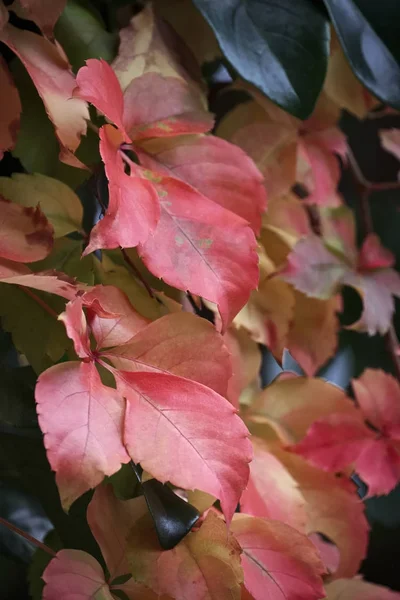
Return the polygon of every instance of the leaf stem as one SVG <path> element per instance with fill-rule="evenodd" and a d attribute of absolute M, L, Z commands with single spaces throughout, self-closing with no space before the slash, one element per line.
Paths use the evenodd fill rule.
<path fill-rule="evenodd" d="M 54 557 L 56 556 L 56 552 L 51 548 L 38 540 L 26 532 L 20 529 L 12 523 L 1 517 L 0 518 L 0 523 L 10 530 L 24 538 L 31 543 L 44 551 Z"/>
<path fill-rule="evenodd" d="M 373 223 L 369 202 L 371 192 L 377 190 L 377 185 L 387 185 L 385 184 L 374 184 L 365 179 L 357 162 L 352 152 L 349 147 L 349 161 L 352 171 L 353 176 L 358 186 L 360 194 L 360 214 L 365 236 L 374 232 Z M 400 381 L 400 357 L 397 352 L 399 345 L 399 341 L 392 321 L 388 331 L 385 335 L 384 338 L 387 351 L 391 358 L 397 379 Z M 394 189 L 381 187 L 378 189 Z M 400 190 L 400 181 L 399 188 Z"/>
<path fill-rule="evenodd" d="M 366 179 L 363 174 L 360 168 L 350 147 L 348 145 L 348 155 L 349 163 L 353 173 L 358 183 L 370 193 L 374 191 L 379 191 L 400 190 L 400 181 L 382 182 L 372 182 Z"/>
<path fill-rule="evenodd" d="M 27 295 L 34 299 L 36 303 L 40 305 L 46 312 L 54 318 L 57 319 L 59 315 L 43 300 L 28 288 L 24 286 L 20 285 L 18 287 Z"/>
<path fill-rule="evenodd" d="M 151 288 L 142 275 L 139 270 L 130 258 L 126 251 L 126 249 L 122 248 L 121 249 L 122 254 L 124 258 L 124 259 L 129 266 L 143 285 L 147 291 L 151 298 L 155 298 L 154 294 Z"/>

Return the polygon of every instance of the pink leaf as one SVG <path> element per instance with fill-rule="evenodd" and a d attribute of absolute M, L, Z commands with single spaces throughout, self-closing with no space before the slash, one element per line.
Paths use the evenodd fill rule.
<path fill-rule="evenodd" d="M 380 430 L 389 433 L 392 426 L 398 426 L 400 423 L 400 386 L 396 379 L 391 375 L 379 369 L 366 369 L 359 378 L 352 380 L 352 384 L 357 401 L 364 416 L 372 425 Z"/>
<path fill-rule="evenodd" d="M 39 207 L 24 207 L 12 203 L 0 196 L 0 257 L 10 260 L 29 263 L 43 259 L 49 254 L 53 246 L 53 228 L 48 221 L 42 212 Z"/>
<path fill-rule="evenodd" d="M 130 459 L 122 442 L 122 431 L 125 406 L 118 392 L 103 385 L 95 366 L 91 363 L 68 362 L 56 365 L 41 374 L 37 382 L 35 394 L 40 426 L 43 431 L 48 460 L 55 473 L 63 507 L 67 510 L 74 500 L 87 490 L 99 484 L 105 475 L 110 476 L 120 468 L 121 463 L 127 463 Z"/>
<path fill-rule="evenodd" d="M 60 315 L 59 318 L 64 323 L 68 337 L 73 341 L 75 351 L 79 357 L 84 359 L 91 356 L 89 337 L 86 320 L 85 316 L 82 309 L 83 305 L 82 298 L 76 298 L 75 300 L 67 304 L 65 312 Z"/>
<path fill-rule="evenodd" d="M 113 286 L 103 286 L 97 285 L 83 296 L 83 302 L 88 310 L 88 318 L 91 330 L 97 342 L 98 348 L 105 348 L 123 344 L 127 342 L 142 329 L 148 325 L 149 321 L 136 312 L 124 292 L 118 288 Z"/>
<path fill-rule="evenodd" d="M 144 243 L 156 227 L 160 213 L 158 197 L 150 181 L 133 175 L 127 175 L 124 171 L 122 159 L 119 153 L 117 137 L 118 133 L 111 125 L 100 128 L 100 150 L 109 183 L 109 204 L 104 218 L 98 222 L 92 230 L 89 244 L 85 250 L 84 255 L 101 248 L 134 247 L 140 243 Z"/>
<path fill-rule="evenodd" d="M 393 267 L 395 263 L 395 257 L 389 250 L 383 247 L 377 234 L 369 233 L 363 243 L 359 253 L 357 269 L 359 271 L 380 269 L 381 268 Z"/>
<path fill-rule="evenodd" d="M 73 600 L 77 598 L 81 600 L 114 600 L 107 583 L 101 566 L 94 558 L 85 552 L 78 550 L 61 550 L 46 568 L 43 574 L 43 578 L 46 584 L 43 593 L 43 600 L 53 600 L 57 598 L 60 600 Z"/>
<path fill-rule="evenodd" d="M 149 372 L 170 373 L 182 377 L 193 380 L 213 389 L 221 395 L 225 395 L 232 370 L 228 351 L 221 336 L 210 323 L 203 319 L 187 313 L 177 313 L 164 316 L 149 325 L 140 331 L 126 344 L 120 346 L 105 354 L 118 369 L 132 372 L 143 371 Z"/>
<path fill-rule="evenodd" d="M 325 597 L 324 590 L 321 577 L 325 570 L 314 545 L 307 537 L 284 523 L 241 515 L 237 515 L 232 524 L 232 531 L 242 548 L 242 563 L 245 575 L 245 587 L 251 593 L 255 600 L 305 600 L 317 600 Z"/>
<path fill-rule="evenodd" d="M 20 125 L 20 115 L 22 108 L 18 91 L 12 79 L 6 63 L 2 57 L 0 57 L 0 89 L 2 90 L 0 102 L 0 160 L 2 159 L 4 151 L 11 150 L 15 147 L 18 132 Z"/>
<path fill-rule="evenodd" d="M 251 290 L 256 287 L 258 280 L 257 258 L 254 234 L 242 219 L 211 201 L 186 184 L 175 179 L 167 177 L 155 184 L 160 198 L 161 217 L 155 232 L 144 244 L 139 245 L 139 253 L 146 265 L 152 273 L 178 289 L 187 290 L 217 304 L 225 329 L 249 298 Z"/>
<path fill-rule="evenodd" d="M 15 28 L 11 25 L 7 24 L 0 34 L 0 38 L 20 58 L 32 79 L 35 86 L 44 103 L 48 115 L 55 127 L 56 134 L 62 146 L 69 151 L 74 152 L 79 145 L 81 136 L 86 133 L 86 122 L 89 118 L 88 108 L 85 102 L 78 98 L 72 98 L 73 91 L 76 85 L 75 79 L 71 71 L 67 60 L 60 48 L 43 37 L 29 31 Z"/>
<path fill-rule="evenodd" d="M 285 523 L 300 531 L 305 532 L 307 520 L 306 503 L 297 483 L 287 470 L 272 453 L 268 452 L 267 448 L 253 439 L 254 456 L 250 466 L 250 474 L 249 483 L 241 498 L 240 504 L 242 512 L 259 517 L 264 517 Z"/>
<path fill-rule="evenodd" d="M 364 450 L 369 447 L 375 436 L 373 432 L 365 426 L 362 420 L 346 414 L 338 413 L 333 413 L 314 422 L 311 426 L 303 440 L 292 447 L 294 451 L 309 460 L 316 466 L 325 470 L 338 471 L 355 462 Z"/>
<path fill-rule="evenodd" d="M 196 382 L 179 377 L 165 374 L 140 372 L 116 372 L 117 388 L 127 400 L 124 440 L 131 458 L 160 481 L 168 481 L 183 489 L 199 489 L 219 498 L 228 524 L 250 475 L 248 464 L 252 454 L 247 429 L 229 402 L 210 389 Z"/>
<path fill-rule="evenodd" d="M 143 497 L 125 501 L 121 501 L 114 497 L 111 485 L 105 486 L 101 485 L 97 487 L 88 506 L 87 515 L 88 524 L 101 550 L 109 572 L 111 581 L 119 576 L 129 574 L 130 570 L 126 555 L 128 543 L 127 539 L 131 531 L 136 526 L 136 521 L 149 512 Z"/>
<path fill-rule="evenodd" d="M 168 144 L 156 142 L 151 143 L 145 146 L 147 153 L 139 153 L 142 164 L 157 171 L 161 169 L 165 173 L 178 178 L 190 184 L 206 197 L 248 221 L 257 235 L 260 231 L 262 214 L 266 208 L 266 194 L 263 182 L 263 177 L 250 157 L 238 147 L 226 141 L 213 136 L 195 136 L 188 138 L 179 138 Z"/>
<path fill-rule="evenodd" d="M 78 97 L 92 104 L 119 128 L 124 137 L 125 141 L 130 141 L 129 137 L 125 130 L 123 121 L 124 101 L 123 94 L 118 80 L 112 68 L 105 60 L 90 59 L 86 61 L 86 66 L 82 67 L 77 74 L 76 81 L 78 88 L 74 90 L 74 97 Z"/>
<path fill-rule="evenodd" d="M 124 125 L 132 140 L 140 140 L 144 139 L 201 133 L 210 131 L 214 123 L 214 117 L 209 113 L 205 112 L 199 101 L 198 106 L 194 105 L 193 95 L 186 82 L 175 77 L 166 77 L 154 72 L 149 72 L 133 79 L 124 92 Z"/>
<path fill-rule="evenodd" d="M 52 270 L 33 273 L 29 268 L 22 264 L 0 259 L 0 280 L 4 283 L 23 286 L 55 294 L 69 300 L 74 299 L 80 290 L 84 290 L 86 286 L 76 282 L 62 272 Z"/>
<path fill-rule="evenodd" d="M 368 497 L 378 495 L 387 494 L 394 489 L 400 480 L 400 455 L 397 449 L 391 444 L 389 440 L 383 438 L 374 440 L 367 445 L 355 462 L 355 469 L 363 480 L 368 486 Z"/>

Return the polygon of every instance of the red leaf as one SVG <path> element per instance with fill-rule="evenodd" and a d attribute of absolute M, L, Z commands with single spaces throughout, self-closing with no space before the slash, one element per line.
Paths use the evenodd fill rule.
<path fill-rule="evenodd" d="M 116 138 L 119 134 L 112 126 L 108 125 L 100 128 L 100 150 L 109 183 L 109 204 L 104 218 L 98 222 L 92 230 L 89 244 L 84 252 L 84 256 L 97 249 L 124 247 L 132 247 L 145 242 L 151 233 L 155 230 L 160 214 L 160 209 L 157 194 L 151 182 L 131 174 L 125 174 L 123 162 L 118 149 L 119 142 Z"/>
<path fill-rule="evenodd" d="M 362 453 L 368 448 L 374 440 L 375 435 L 359 418 L 339 413 L 334 413 L 314 422 L 308 431 L 306 437 L 292 448 L 297 453 L 309 460 L 316 466 L 325 470 L 338 471 L 355 462 Z"/>
<path fill-rule="evenodd" d="M 390 251 L 382 246 L 379 237 L 375 234 L 372 233 L 367 235 L 363 243 L 359 253 L 357 270 L 359 271 L 380 269 L 381 268 L 393 267 L 395 263 L 395 257 Z"/>
<path fill-rule="evenodd" d="M 46 584 L 43 591 L 43 600 L 53 600 L 57 598 L 60 600 L 70 600 L 77 598 L 84 600 L 94 600 L 98 598 L 102 600 L 114 600 L 107 583 L 101 566 L 94 558 L 85 552 L 78 550 L 61 550 L 46 568 L 43 574 L 43 578 Z"/>
<path fill-rule="evenodd" d="M 388 440 L 383 438 L 374 440 L 366 447 L 358 458 L 355 463 L 355 469 L 363 480 L 368 486 L 368 497 L 378 495 L 387 494 L 394 489 L 400 480 L 400 457 L 399 452 L 400 448 L 396 449 L 392 443 Z"/>
<path fill-rule="evenodd" d="M 83 296 L 83 302 L 88 310 L 88 318 L 91 330 L 96 340 L 98 348 L 105 348 L 123 344 L 127 342 L 142 329 L 148 325 L 149 321 L 134 310 L 128 298 L 123 291 L 116 287 L 112 286 L 103 286 L 97 285 Z"/>
<path fill-rule="evenodd" d="M 222 395 L 226 395 L 228 382 L 231 376 L 232 371 L 229 354 L 222 337 L 208 321 L 187 313 L 176 313 L 161 317 L 136 334 L 127 344 L 121 345 L 105 354 L 118 369 L 133 372 L 142 371 L 150 372 L 169 373 L 196 381 L 214 390 Z"/>
<path fill-rule="evenodd" d="M 125 130 L 123 121 L 124 101 L 123 94 L 118 80 L 112 68 L 105 60 L 90 59 L 86 61 L 86 65 L 80 69 L 76 77 L 76 82 L 79 88 L 74 90 L 74 97 L 78 97 L 91 103 L 111 121 L 119 128 L 124 137 L 125 141 L 130 141 L 129 137 Z"/>
<path fill-rule="evenodd" d="M 99 484 L 105 475 L 110 476 L 120 468 L 121 463 L 127 463 L 130 459 L 122 442 L 122 433 L 125 404 L 117 391 L 103 385 L 95 366 L 91 363 L 68 362 L 56 365 L 41 374 L 37 382 L 35 394 L 40 426 L 43 433 L 47 456 L 52 468 L 56 473 L 56 479 L 64 509 L 68 509 L 74 500 L 87 490 Z"/>
<path fill-rule="evenodd" d="M 153 235 L 143 244 L 139 245 L 139 253 L 144 262 L 152 273 L 178 289 L 187 290 L 217 304 L 221 315 L 224 330 L 248 299 L 251 291 L 256 287 L 258 280 L 257 258 L 254 234 L 242 219 L 211 201 L 186 184 L 175 179 L 167 177 L 160 183 L 155 183 L 160 199 L 161 218 Z"/>
<path fill-rule="evenodd" d="M 82 99 L 72 97 L 76 83 L 67 60 L 60 48 L 43 37 L 29 31 L 16 28 L 7 23 L 0 35 L 0 39 L 20 58 L 32 79 L 35 86 L 44 103 L 47 112 L 55 127 L 56 134 L 62 146 L 69 151 L 75 152 L 79 144 L 81 136 L 86 133 L 86 120 L 89 120 L 89 112 L 86 104 Z"/>
<path fill-rule="evenodd" d="M 256 600 L 263 600 L 267 597 L 272 600 L 316 600 L 325 597 L 321 576 L 325 570 L 314 545 L 307 537 L 284 523 L 242 515 L 237 515 L 232 524 L 232 531 L 243 549 L 242 562 L 245 575 L 245 586 Z"/>
<path fill-rule="evenodd" d="M 352 384 L 357 401 L 364 416 L 373 426 L 390 435 L 390 428 L 400 425 L 400 386 L 396 379 L 391 375 L 379 369 L 366 369 L 359 378 L 352 380 Z"/>
<path fill-rule="evenodd" d="M 180 138 L 168 143 L 156 141 L 145 144 L 146 153 L 139 153 L 142 164 L 150 168 L 178 178 L 190 184 L 202 194 L 223 207 L 240 216 L 249 222 L 255 233 L 259 234 L 261 223 L 261 216 L 266 208 L 266 194 L 263 182 L 263 177 L 250 157 L 237 146 L 213 136 L 195 136 L 188 138 Z"/>
<path fill-rule="evenodd" d="M 118 390 L 127 400 L 124 440 L 130 456 L 157 479 L 163 482 L 168 481 L 184 489 L 199 489 L 219 498 L 227 521 L 229 523 L 248 480 L 249 472 L 248 462 L 252 459 L 251 445 L 247 437 L 248 431 L 230 403 L 212 390 L 196 382 L 168 374 L 139 372 L 115 372 Z"/>
<path fill-rule="evenodd" d="M 1 213 L 0 232 L 0 257 L 11 260 L 21 262 L 32 262 L 40 260 L 46 257 L 50 252 L 53 246 L 53 228 L 39 208 L 24 207 L 12 203 L 0 196 L 0 209 Z"/>
<path fill-rule="evenodd" d="M 6 63 L 2 57 L 0 57 L 0 89 L 2 90 L 0 104 L 0 160 L 2 159 L 4 151 L 11 150 L 15 147 L 15 145 L 20 124 L 20 115 L 22 108 L 18 91 L 12 79 Z"/>

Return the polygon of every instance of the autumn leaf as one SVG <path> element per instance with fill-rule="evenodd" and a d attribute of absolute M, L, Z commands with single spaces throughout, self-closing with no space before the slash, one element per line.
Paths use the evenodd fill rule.
<path fill-rule="evenodd" d="M 241 494 L 247 483 L 249 472 L 248 464 L 252 456 L 251 445 L 247 437 L 247 429 L 230 403 L 212 390 L 199 383 L 170 374 L 120 371 L 114 373 L 120 394 L 127 399 L 127 404 L 124 431 L 124 441 L 127 449 L 134 462 L 138 462 L 157 479 L 163 482 L 168 481 L 184 489 L 199 489 L 220 499 L 222 509 L 229 524 Z M 170 461 L 171 448 L 177 460 Z M 219 427 L 222 419 L 225 427 Z"/>
<path fill-rule="evenodd" d="M 245 586 L 256 600 L 264 600 L 266 592 L 272 600 L 301 600 L 305 598 L 314 599 L 324 598 L 325 594 L 322 582 L 322 576 L 325 570 L 314 545 L 309 541 L 307 537 L 281 522 L 241 515 L 236 515 L 232 525 L 232 531 L 239 543 L 243 551 L 242 562 L 245 578 Z"/>
<path fill-rule="evenodd" d="M 38 92 L 42 99 L 49 117 L 55 127 L 55 131 L 61 145 L 60 159 L 68 162 L 77 165 L 71 153 L 75 151 L 79 145 L 81 136 L 86 133 L 86 122 L 89 118 L 88 108 L 85 102 L 77 98 L 72 98 L 72 94 L 76 84 L 68 63 L 60 48 L 45 38 L 26 30 L 18 29 L 7 23 L 0 34 L 0 38 L 21 60 L 33 81 Z"/>
<path fill-rule="evenodd" d="M 248 333 L 243 329 L 236 329 L 231 327 L 224 336 L 224 341 L 231 356 L 232 370 L 232 377 L 229 379 L 227 392 L 226 396 L 235 408 L 239 409 L 240 401 L 245 403 L 252 390 L 253 385 L 257 386 L 261 367 L 262 357 L 259 346 L 253 341 Z"/>
<path fill-rule="evenodd" d="M 145 243 L 139 246 L 139 253 L 143 261 L 152 273 L 178 289 L 187 290 L 217 304 L 225 328 L 248 299 L 250 292 L 256 285 L 258 273 L 254 234 L 242 219 L 213 202 L 186 184 L 170 177 L 164 177 L 160 183 L 154 184 L 159 194 L 161 210 L 161 217 L 155 232 Z"/>
<path fill-rule="evenodd" d="M 316 420 L 310 427 L 306 435 L 293 449 L 319 467 L 326 470 L 339 471 L 351 464 L 368 486 L 368 496 L 390 493 L 400 479 L 399 431 L 400 413 L 395 400 L 400 398 L 400 388 L 396 380 L 390 375 L 379 370 L 367 369 L 360 377 L 352 382 L 356 397 L 360 410 L 351 415 L 334 412 Z M 363 422 L 363 416 L 367 423 L 376 428 L 375 432 Z"/>
<path fill-rule="evenodd" d="M 264 179 L 251 159 L 238 147 L 214 136 L 204 136 L 178 137 L 173 140 L 151 140 L 141 145 L 145 152 L 139 152 L 141 164 L 146 167 L 180 179 L 191 185 L 206 197 L 249 222 L 254 232 L 259 235 L 261 223 L 261 216 L 266 208 L 266 193 L 263 185 Z"/>
<path fill-rule="evenodd" d="M 196 381 L 214 390 L 223 396 L 227 393 L 228 381 L 231 377 L 232 369 L 229 354 L 222 337 L 208 321 L 187 313 L 174 313 L 158 319 L 137 333 L 126 343 L 115 348 L 104 355 L 111 360 L 114 366 L 120 370 L 136 372 L 141 371 L 168 373 Z M 109 341 L 102 346 L 113 346 Z"/>
<path fill-rule="evenodd" d="M 25 207 L 35 207 L 40 204 L 40 208 L 54 228 L 54 234 L 56 238 L 64 236 L 74 231 L 80 231 L 82 226 L 83 208 L 78 196 L 65 183 L 38 173 L 32 174 L 15 173 L 12 177 L 0 177 L 0 194 L 11 201 Z"/>
<path fill-rule="evenodd" d="M 44 434 L 44 440 L 48 459 L 52 468 L 56 473 L 56 480 L 63 507 L 67 510 L 75 499 L 87 490 L 101 483 L 105 475 L 111 475 L 119 469 L 122 463 L 127 463 L 130 459 L 122 442 L 124 410 L 124 401 L 116 390 L 103 385 L 94 364 L 86 362 L 68 362 L 56 365 L 43 373 L 39 378 L 35 392 L 40 427 Z"/>
<path fill-rule="evenodd" d="M 0 161 L 5 151 L 12 150 L 15 146 L 20 123 L 21 103 L 18 91 L 14 83 L 6 63 L 2 57 L 0 59 L 0 85 L 2 92 L 0 108 L 1 112 L 0 131 Z"/>
<path fill-rule="evenodd" d="M 306 502 L 296 481 L 274 455 L 269 452 L 265 444 L 253 437 L 254 456 L 250 466 L 250 474 L 249 483 L 240 500 L 241 512 L 258 517 L 262 517 L 285 523 L 299 531 L 305 532 L 307 521 Z"/>
<path fill-rule="evenodd" d="M 0 257 L 19 262 L 33 262 L 45 258 L 50 252 L 53 245 L 53 229 L 38 206 L 34 207 L 22 207 L 9 201 L 0 195 L 1 215 L 0 230 L 1 234 L 0 239 Z"/>
<path fill-rule="evenodd" d="M 132 172 L 129 176 L 125 173 L 122 159 L 119 153 L 119 144 L 115 137 L 116 131 L 110 124 L 101 128 L 100 133 L 100 151 L 109 183 L 109 204 L 104 218 L 95 225 L 91 232 L 89 244 L 85 250 L 84 256 L 99 248 L 133 247 L 146 241 L 150 234 L 154 233 L 160 214 L 160 209 L 157 194 L 149 180 L 137 176 Z"/>
<path fill-rule="evenodd" d="M 134 579 L 150 587 L 158 594 L 166 593 L 177 600 L 190 598 L 194 600 L 240 600 L 243 572 L 240 563 L 240 548 L 232 533 L 227 534 L 225 522 L 213 513 L 209 513 L 197 531 L 191 532 L 172 550 L 161 552 L 155 538 L 154 531 L 148 519 L 132 528 L 128 541 L 128 556 Z"/>

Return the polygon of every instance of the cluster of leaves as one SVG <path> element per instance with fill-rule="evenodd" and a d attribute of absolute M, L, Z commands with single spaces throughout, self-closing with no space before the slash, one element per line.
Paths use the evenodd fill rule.
<path fill-rule="evenodd" d="M 37 377 L 35 394 L 38 422 L 63 509 L 67 512 L 91 489 L 86 519 L 102 555 L 77 542 L 73 550 L 63 538 L 55 541 L 51 560 L 33 562 L 33 590 L 45 599 L 94 598 L 290 600 L 400 598 L 398 594 L 356 578 L 367 548 L 368 526 L 352 474 L 354 469 L 368 486 L 368 496 L 386 494 L 400 482 L 400 383 L 384 371 L 369 369 L 353 381 L 355 401 L 342 390 L 315 376 L 337 350 L 343 287 L 354 287 L 364 305 L 361 315 L 349 328 L 372 336 L 392 334 L 393 357 L 397 357 L 392 322 L 400 285 L 394 257 L 370 227 L 358 249 L 355 215 L 337 191 L 343 165 L 358 170 L 338 123 L 343 109 L 362 119 L 381 102 L 400 109 L 400 73 L 395 49 L 375 26 L 374 14 L 362 0 L 324 3 L 254 0 L 218 3 L 201 0 L 146 3 L 144 7 L 108 6 L 108 20 L 123 21 L 117 44 L 111 24 L 106 31 L 101 13 L 85 2 L 15 0 L 9 7 L 0 2 L 0 41 L 11 50 L 9 64 L 1 60 L 0 153 L 15 156 L 24 172 L 0 178 L 0 316 L 22 363 L 30 365 Z M 215 119 L 209 111 L 207 89 L 200 66 L 214 64 L 233 68 L 222 94 L 234 93 L 243 100 Z M 285 371 L 265 389 L 260 389 L 261 344 L 281 363 L 287 350 L 303 370 L 304 377 Z M 25 405 L 0 405 L 0 420 L 13 430 L 26 424 Z M 399 158 L 399 130 L 382 130 L 382 147 Z M 178 534 L 171 532 L 172 505 L 186 521 Z M 23 463 L 17 464 L 12 475 L 27 474 Z M 328 13 L 339 38 L 332 37 Z M 126 473 L 137 473 L 138 487 Z M 185 29 L 193 21 L 196 36 Z"/>

